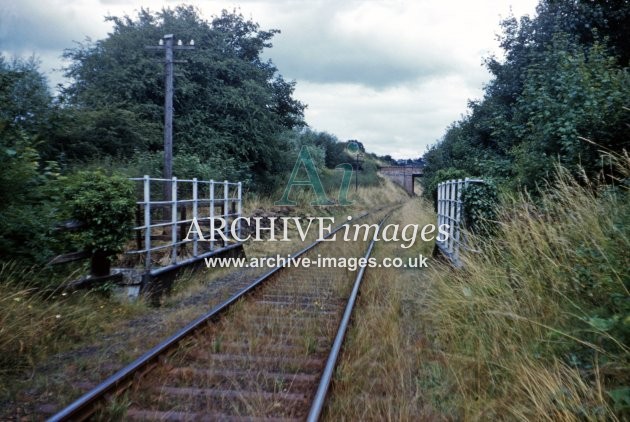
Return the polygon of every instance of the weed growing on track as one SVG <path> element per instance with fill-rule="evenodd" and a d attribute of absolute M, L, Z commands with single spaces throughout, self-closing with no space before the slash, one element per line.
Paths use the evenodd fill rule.
<path fill-rule="evenodd" d="M 408 421 L 432 417 L 432 410 L 424 402 L 422 381 L 428 378 L 426 373 L 433 369 L 433 361 L 421 361 L 420 357 L 423 353 L 425 328 L 417 318 L 426 290 L 424 278 L 424 269 L 401 269 L 371 268 L 366 271 L 359 298 L 353 314 L 353 322 L 348 332 L 324 414 L 324 420 L 395 420 Z M 434 222 L 434 217 L 428 205 L 418 198 L 406 203 L 388 222 L 403 224 L 415 223 L 422 225 Z M 378 242 L 373 255 L 379 260 L 385 257 L 400 257 L 404 259 L 422 254 L 430 255 L 432 243 L 419 242 L 409 249 L 403 249 L 395 242 Z"/>
<path fill-rule="evenodd" d="M 0 417 L 40 416 L 44 411 L 39 408 L 46 404 L 47 412 L 54 410 L 85 392 L 89 385 L 99 381 L 141 354 L 160 340 L 234 293 L 235 285 L 253 278 L 252 273 L 230 269 L 197 272 L 191 276 L 182 276 L 175 285 L 174 295 L 165 299 L 162 307 L 158 309 L 147 307 L 142 300 L 134 304 L 119 303 L 94 292 L 80 292 L 67 296 L 44 293 L 29 284 L 29 274 L 6 263 L 0 270 Z M 291 216 L 336 216 L 355 215 L 378 204 L 399 201 L 405 196 L 404 192 L 383 179 L 379 187 L 360 188 L 356 198 L 351 191 L 349 197 L 357 202 L 349 207 L 321 207 L 299 206 L 289 211 Z M 293 252 L 302 246 L 297 242 L 255 242 L 245 248 L 248 256 L 265 256 Z M 259 198 L 251 207 L 273 209 L 273 198 Z M 305 350 L 313 349 L 311 336 L 304 334 Z M 248 215 L 248 203 L 246 199 L 244 215 Z"/>
<path fill-rule="evenodd" d="M 255 294 L 259 300 L 241 300 L 215 325 L 209 327 L 195 339 L 182 344 L 176 356 L 171 356 L 164 367 L 148 376 L 134 394 L 133 402 L 141 408 L 202 413 L 225 412 L 241 416 L 249 415 L 268 416 L 295 416 L 297 412 L 305 413 L 307 403 L 297 408 L 286 405 L 299 396 L 298 403 L 307 399 L 299 395 L 307 389 L 309 395 L 313 393 L 320 368 L 326 356 L 324 344 L 331 342 L 343 307 L 343 298 L 348 296 L 355 273 L 344 268 L 312 270 L 294 267 L 274 276 Z M 354 242 L 349 245 L 341 240 L 324 244 L 316 251 L 332 256 L 361 256 L 367 242 Z M 290 297 L 305 297 L 311 300 L 306 307 L 299 304 L 285 306 L 275 302 L 291 301 Z M 192 394 L 200 388 L 213 393 L 205 395 Z M 305 373 L 313 377 L 316 382 L 299 379 Z M 328 311 L 325 305 L 337 316 L 319 314 L 319 310 Z M 171 387 L 185 387 L 176 392 Z M 152 390 L 154 394 L 147 394 L 146 390 Z M 227 394 L 223 398 L 219 390 Z"/>
<path fill-rule="evenodd" d="M 385 206 L 402 202 L 408 198 L 403 189 L 387 178 L 379 178 L 379 185 L 370 187 L 361 187 L 355 192 L 353 187 L 347 196 L 354 203 L 348 206 L 313 206 L 309 205 L 312 200 L 316 199 L 312 189 L 304 190 L 296 189 L 296 196 L 290 197 L 299 204 L 294 207 L 283 207 L 289 210 L 291 216 L 308 217 L 335 217 L 335 222 L 331 225 L 335 227 L 346 222 L 346 216 L 354 216 L 379 206 Z M 259 242 L 249 241 L 245 243 L 245 252 L 248 257 L 274 256 L 278 254 L 283 255 L 294 252 L 302 245 L 305 246 L 316 240 L 319 235 L 317 231 L 312 229 L 308 231 L 305 242 L 300 242 L 297 228 L 293 225 L 289 225 L 289 238 L 294 240 L 290 242 Z M 267 198 L 255 197 L 256 209 L 247 204 L 244 215 L 249 215 L 257 209 L 274 210 L 273 202 Z M 281 237 L 280 231 L 277 237 Z M 303 222 L 304 227 L 307 222 Z"/>

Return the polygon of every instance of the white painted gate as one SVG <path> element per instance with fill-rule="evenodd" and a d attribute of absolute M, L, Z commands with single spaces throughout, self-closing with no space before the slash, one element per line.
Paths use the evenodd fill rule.
<path fill-rule="evenodd" d="M 242 182 L 216 181 L 212 180 L 206 181 L 194 179 L 169 179 L 144 177 L 129 179 L 142 184 L 142 200 L 137 202 L 138 208 L 137 225 L 134 229 L 136 236 L 136 249 L 124 252 L 130 255 L 141 255 L 145 272 L 154 275 L 177 266 L 181 266 L 202 259 L 230 246 L 230 242 L 201 242 L 195 233 L 192 239 L 186 239 L 191 224 L 195 218 L 203 232 L 208 230 L 213 219 L 223 218 L 226 223 L 224 231 L 227 238 L 231 222 L 242 216 Z M 161 198 L 165 183 L 171 186 L 172 200 L 166 201 Z M 238 223 L 238 233 L 240 237 L 241 227 Z"/>
<path fill-rule="evenodd" d="M 466 186 L 472 183 L 483 183 L 482 179 L 474 179 L 466 178 L 464 179 L 450 180 L 443 182 L 438 185 L 438 227 L 444 224 L 449 224 L 449 235 L 447 239 L 443 241 L 436 240 L 436 242 L 442 253 L 457 267 L 461 267 L 460 253 L 462 249 L 466 248 L 465 235 L 462 230 L 463 228 L 464 215 L 462 197 L 462 193 Z"/>

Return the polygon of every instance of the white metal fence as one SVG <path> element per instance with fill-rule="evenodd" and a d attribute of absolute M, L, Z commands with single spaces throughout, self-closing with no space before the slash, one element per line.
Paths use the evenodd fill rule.
<path fill-rule="evenodd" d="M 462 230 L 463 226 L 464 214 L 462 198 L 462 191 L 471 183 L 483 183 L 482 179 L 474 179 L 467 178 L 463 179 L 451 180 L 443 182 L 438 185 L 438 227 L 447 224 L 449 225 L 448 236 L 444 241 L 436 240 L 437 245 L 445 256 L 447 256 L 456 267 L 461 266 L 460 255 L 460 250 L 466 247 L 465 235 Z"/>
<path fill-rule="evenodd" d="M 196 219 L 203 233 L 208 232 L 215 219 L 223 218 L 226 224 L 223 230 L 228 240 L 231 223 L 242 214 L 242 182 L 237 183 L 213 181 L 178 179 L 174 177 L 170 179 L 144 177 L 129 179 L 139 183 L 138 189 L 141 193 L 142 201 L 137 202 L 135 235 L 136 248 L 125 252 L 130 255 L 142 256 L 144 269 L 152 274 L 177 265 L 182 265 L 199 259 L 226 246 L 230 243 L 222 240 L 210 241 L 200 241 L 196 232 L 186 241 L 187 235 L 192 223 Z M 165 188 L 171 191 L 171 200 L 165 200 L 164 195 Z M 238 234 L 240 238 L 241 227 L 238 223 Z"/>

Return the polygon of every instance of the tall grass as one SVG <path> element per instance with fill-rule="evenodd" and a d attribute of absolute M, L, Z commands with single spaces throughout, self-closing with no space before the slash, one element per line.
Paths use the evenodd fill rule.
<path fill-rule="evenodd" d="M 464 270 L 455 271 L 444 266 L 432 268 L 424 317 L 433 328 L 432 347 L 443 355 L 447 376 L 439 388 L 427 393 L 443 394 L 447 390 L 453 392 L 449 400 L 456 408 L 455 417 L 469 420 L 492 419 L 515 420 L 615 420 L 630 417 L 630 293 L 630 209 L 627 180 L 630 173 L 630 159 L 625 155 L 612 157 L 617 166 L 618 186 L 576 181 L 563 170 L 559 170 L 557 179 L 536 202 L 526 195 L 508 199 L 501 212 L 498 236 L 492 239 L 472 239 L 483 252 L 464 255 Z"/>
<path fill-rule="evenodd" d="M 16 380 L 23 381 L 25 373 L 29 373 L 52 354 L 71 349 L 77 345 L 85 342 L 119 320 L 136 313 L 144 305 L 140 304 L 119 304 L 106 299 L 104 295 L 98 292 L 87 293 L 83 292 L 66 293 L 61 291 L 42 290 L 39 286 L 28 281 L 38 277 L 33 270 L 27 270 L 13 263 L 1 263 L 0 268 L 0 400 L 7 394 L 11 394 L 16 387 Z"/>
<path fill-rule="evenodd" d="M 357 305 L 353 312 L 353 321 L 348 332 L 327 403 L 323 420 L 332 421 L 345 420 L 356 421 L 400 421 L 439 420 L 438 416 L 422 398 L 433 368 L 433 359 L 423 359 L 424 335 L 424 325 L 416 318 L 427 291 L 423 282 L 426 269 L 406 268 L 370 268 L 366 271 Z M 422 225 L 433 223 L 435 218 L 429 205 L 418 197 L 405 203 L 387 222 L 402 225 L 413 223 Z M 405 260 L 419 254 L 430 255 L 432 243 L 419 241 L 408 249 L 402 249 L 397 242 L 377 242 L 373 256 L 379 260 L 388 257 L 399 257 Z"/>

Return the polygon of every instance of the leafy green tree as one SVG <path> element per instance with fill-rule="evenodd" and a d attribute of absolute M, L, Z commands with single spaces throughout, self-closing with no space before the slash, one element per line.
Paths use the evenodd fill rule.
<path fill-rule="evenodd" d="M 51 185 L 58 176 L 58 169 L 55 162 L 42 163 L 38 149 L 41 142 L 39 134 L 45 129 L 51 105 L 51 99 L 45 78 L 38 69 L 38 61 L 31 59 L 26 61 L 16 60 L 10 62 L 0 55 L 0 147 L 0 256 L 2 260 L 15 259 L 33 262 L 43 262 L 51 253 L 51 243 L 48 235 L 49 227 L 54 214 L 54 206 L 50 206 L 54 192 Z"/>
<path fill-rule="evenodd" d="M 40 147 L 44 156 L 65 161 L 69 160 L 75 163 L 86 163 L 98 157 L 109 156 L 118 158 L 129 157 L 136 151 L 150 151 L 158 148 L 156 140 L 162 139 L 161 128 L 154 124 L 149 124 L 133 111 L 122 108 L 105 106 L 97 109 L 83 109 L 71 107 L 56 107 L 52 112 L 52 118 L 50 125 L 52 134 L 48 142 Z"/>
<path fill-rule="evenodd" d="M 457 168 L 472 176 L 493 178 L 500 185 L 516 188 L 525 187 L 536 190 L 541 180 L 554 174 L 554 163 L 559 162 L 573 170 L 584 169 L 591 177 L 599 168 L 599 148 L 579 138 L 588 138 L 605 148 L 620 151 L 629 146 L 630 134 L 628 106 L 629 91 L 627 63 L 630 52 L 626 30 L 630 13 L 630 4 L 626 1 L 540 0 L 536 17 L 510 18 L 502 22 L 503 32 L 500 41 L 505 54 L 503 61 L 491 56 L 485 63 L 494 77 L 485 88 L 483 100 L 469 103 L 469 114 L 448 128 L 443 138 L 425 154 L 425 190 L 439 169 Z"/>
<path fill-rule="evenodd" d="M 253 172 L 258 183 L 263 185 L 277 170 L 277 151 L 285 148 L 276 136 L 284 130 L 302 126 L 304 105 L 292 98 L 295 83 L 284 80 L 272 62 L 261 58 L 263 50 L 271 47 L 271 40 L 278 30 L 261 30 L 259 25 L 234 12 L 225 12 L 209 21 L 202 19 L 193 6 L 180 6 L 154 13 L 142 8 L 136 17 L 107 17 L 115 26 L 107 38 L 94 42 L 89 41 L 65 52 L 65 57 L 72 62 L 65 72 L 74 82 L 63 91 L 64 105 L 80 112 L 82 116 L 75 125 L 60 131 L 54 153 L 71 150 L 74 157 L 116 153 L 127 155 L 133 150 L 154 152 L 160 150 L 162 145 L 163 81 L 162 55 L 145 50 L 145 46 L 155 44 L 165 34 L 172 33 L 178 39 L 195 41 L 195 51 L 178 51 L 176 59 L 186 59 L 186 63 L 177 64 L 175 68 L 174 125 L 174 154 L 196 154 L 201 161 L 229 157 L 239 166 L 245 165 Z"/>
<path fill-rule="evenodd" d="M 386 165 L 395 165 L 395 161 L 391 155 L 383 155 L 385 156 L 381 156 L 375 157 L 380 160 Z"/>
<path fill-rule="evenodd" d="M 7 133 L 3 131 L 12 131 L 23 130 L 31 135 L 35 135 L 46 124 L 50 110 L 52 98 L 49 92 L 46 79 L 40 71 L 38 61 L 33 57 L 27 60 L 16 59 L 10 61 L 0 54 L 0 100 L 2 104 L 0 111 L 0 120 L 3 139 L 6 139 Z"/>
<path fill-rule="evenodd" d="M 333 170 L 337 165 L 348 162 L 352 159 L 346 152 L 348 142 L 340 142 L 335 136 L 325 132 L 318 132 L 305 127 L 297 130 L 287 131 L 282 136 L 282 140 L 288 145 L 288 150 L 286 154 L 286 169 L 290 170 L 292 167 L 302 146 L 308 146 L 315 161 L 317 166 L 321 169 L 325 167 Z"/>
<path fill-rule="evenodd" d="M 572 43 L 566 34 L 558 34 L 546 52 L 544 60 L 529 67 L 525 79 L 524 88 L 514 107 L 514 118 L 510 123 L 515 138 L 521 141 L 513 150 L 517 180 L 522 185 L 533 188 L 540 177 L 553 171 L 553 163 L 559 161 L 565 166 L 578 172 L 578 166 L 592 176 L 599 168 L 599 147 L 584 141 L 580 137 L 592 139 L 602 147 L 611 150 L 619 151 L 630 146 L 630 132 L 624 124 L 630 116 L 624 108 L 630 97 L 630 76 L 627 71 L 617 67 L 615 58 L 608 55 L 604 47 L 597 42 L 585 51 L 579 44 Z"/>

